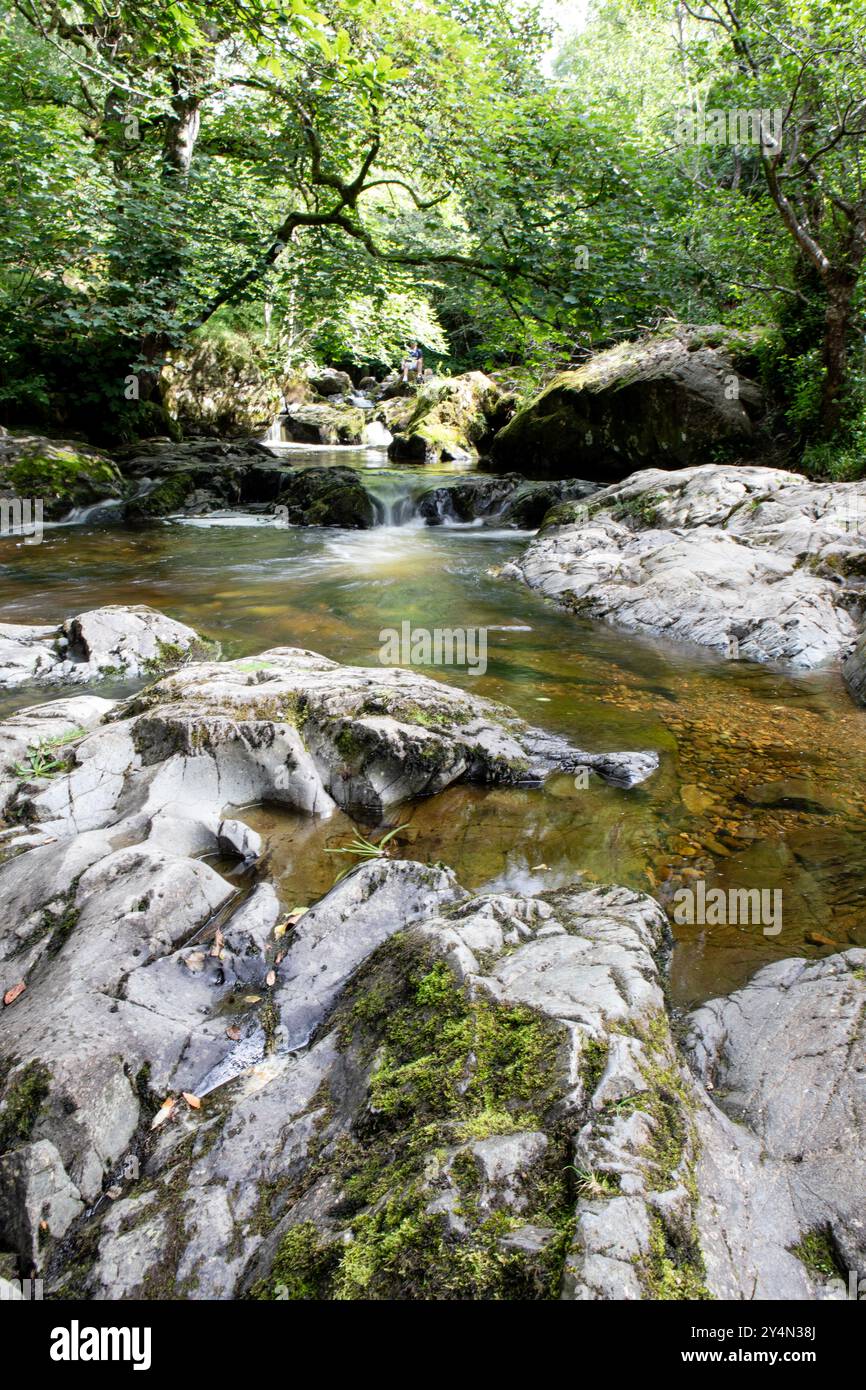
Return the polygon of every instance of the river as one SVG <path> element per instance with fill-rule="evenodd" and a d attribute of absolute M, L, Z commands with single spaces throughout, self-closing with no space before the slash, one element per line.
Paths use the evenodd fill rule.
<path fill-rule="evenodd" d="M 740 986 L 766 961 L 792 955 L 821 955 L 854 944 L 866 946 L 866 718 L 851 702 L 835 672 L 800 677 L 664 642 L 639 638 L 569 616 L 494 571 L 525 545 L 529 534 L 477 525 L 426 527 L 413 514 L 413 498 L 439 478 L 428 470 L 390 468 L 372 450 L 292 451 L 292 464 L 338 462 L 359 468 L 387 523 L 367 532 L 278 527 L 269 517 L 229 516 L 167 521 L 138 530 L 93 523 L 48 528 L 40 546 L 0 540 L 0 617 L 7 622 L 52 622 L 106 603 L 147 603 L 219 640 L 228 658 L 282 645 L 305 646 L 341 662 L 377 665 L 382 629 L 402 626 L 488 628 L 487 670 L 477 675 L 454 667 L 431 667 L 427 674 L 508 704 L 533 724 L 559 732 L 586 749 L 655 748 L 662 755 L 660 772 L 640 787 L 624 792 L 592 779 L 585 789 L 570 777 L 553 777 L 543 789 L 489 789 L 460 786 L 402 809 L 401 855 L 450 865 L 466 888 L 542 891 L 583 874 L 649 891 L 669 907 L 675 889 L 703 877 L 709 886 L 782 889 L 782 931 L 768 937 L 759 926 L 676 926 L 670 973 L 671 1003 L 682 1008 Z M 324 850 L 342 842 L 353 827 L 341 813 L 323 822 L 261 806 L 242 815 L 264 835 L 270 866 L 287 906 L 304 905 L 331 885 L 338 862 Z M 3 712 L 46 699 L 45 688 L 4 695 Z M 97 693 L 122 695 L 135 687 L 105 683 Z"/>

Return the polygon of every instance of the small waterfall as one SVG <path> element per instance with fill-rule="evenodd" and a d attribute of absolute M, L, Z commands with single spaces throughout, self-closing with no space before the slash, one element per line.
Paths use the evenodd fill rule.
<path fill-rule="evenodd" d="M 283 420 L 285 417 L 285 412 L 275 417 L 267 432 L 260 442 L 266 444 L 279 444 L 284 442 L 283 427 Z"/>
<path fill-rule="evenodd" d="M 108 498 L 83 506 L 73 507 L 60 521 L 46 524 L 58 526 L 83 525 L 92 522 L 115 520 L 114 514 L 123 504 L 122 499 L 116 498 Z"/>
<path fill-rule="evenodd" d="M 417 499 L 427 486 L 424 479 L 402 473 L 381 471 L 383 472 L 364 472 L 361 476 L 365 489 L 373 502 L 379 526 L 405 526 L 411 524 L 422 524 L 417 511 Z"/>

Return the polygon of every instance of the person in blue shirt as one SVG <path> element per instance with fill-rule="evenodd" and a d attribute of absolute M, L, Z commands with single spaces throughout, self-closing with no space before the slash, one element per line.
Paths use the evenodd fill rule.
<path fill-rule="evenodd" d="M 407 384 L 411 373 L 415 378 L 419 383 L 423 377 L 424 365 L 423 352 L 415 340 L 411 340 L 407 352 L 402 364 L 403 376 L 403 382 Z"/>

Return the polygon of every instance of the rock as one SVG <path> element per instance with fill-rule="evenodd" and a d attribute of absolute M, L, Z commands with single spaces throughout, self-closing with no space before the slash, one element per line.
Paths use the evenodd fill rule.
<path fill-rule="evenodd" d="M 616 786 L 629 787 L 645 780 L 658 768 L 658 756 L 650 752 L 590 753 L 573 748 L 565 739 L 527 726 L 508 709 L 404 669 L 345 667 L 300 649 L 283 648 L 264 653 L 258 660 L 202 664 L 156 683 L 116 713 L 111 723 L 78 743 L 70 752 L 71 769 L 40 784 L 32 779 L 20 782 L 10 810 L 19 825 L 39 828 L 45 836 L 100 829 L 116 819 L 121 808 L 126 816 L 151 816 L 169 805 L 200 820 L 203 808 L 218 820 L 223 805 L 268 801 L 312 814 L 328 814 L 336 804 L 373 824 L 402 800 L 436 793 L 457 780 L 503 785 L 542 783 L 551 772 L 588 767 Z"/>
<path fill-rule="evenodd" d="M 9 688 L 24 683 L 59 684 L 81 684 L 120 675 L 158 674 L 186 659 L 212 651 L 215 644 L 204 640 L 192 629 L 144 605 L 134 606 L 106 606 L 65 620 L 59 628 L 0 625 L 0 687 Z"/>
<path fill-rule="evenodd" d="M 679 327 L 673 332 L 619 345 L 595 355 L 585 366 L 558 375 L 496 435 L 490 451 L 498 468 L 517 469 L 531 477 L 581 477 L 605 481 L 621 479 L 637 469 L 651 466 L 673 468 L 693 465 L 713 447 L 744 449 L 755 446 L 755 427 L 764 409 L 760 390 L 744 373 L 742 362 L 752 367 L 756 342 L 738 339 L 726 329 Z"/>
<path fill-rule="evenodd" d="M 40 1248 L 48 1237 L 59 1241 L 83 1210 L 83 1202 L 65 1170 L 59 1153 L 52 1143 L 44 1140 L 31 1144 L 26 1144 L 0 1157 L 0 1243 L 17 1251 L 27 1270 L 40 1264 Z"/>
<path fill-rule="evenodd" d="M 852 529 L 852 520 L 866 504 L 866 484 L 817 484 L 797 475 L 773 469 L 708 465 L 674 472 L 645 471 L 580 503 L 563 503 L 549 514 L 541 531 L 519 560 L 503 568 L 503 575 L 517 577 L 584 617 L 603 619 L 624 628 L 707 645 L 731 657 L 786 663 L 805 670 L 845 656 L 855 641 L 859 586 L 856 575 L 866 561 L 863 532 Z"/>
<path fill-rule="evenodd" d="M 273 488 L 266 497 L 258 497 L 255 482 L 261 469 L 279 470 L 281 465 L 267 447 L 254 440 L 215 440 L 198 438 L 178 443 L 170 440 L 141 441 L 116 455 L 127 479 L 128 498 L 123 513 L 125 520 L 138 524 L 179 512 L 196 513 L 233 506 L 245 501 L 271 500 L 278 488 Z"/>
<path fill-rule="evenodd" d="M 450 522 L 469 522 L 479 519 L 490 519 L 499 524 L 511 525 L 526 529 L 535 529 L 555 504 L 567 499 L 587 497 L 598 490 L 595 484 L 576 479 L 551 483 L 529 482 L 517 473 L 493 476 L 473 475 L 440 485 L 422 494 L 418 503 L 418 511 L 430 526 Z"/>
<path fill-rule="evenodd" d="M 360 444 L 367 421 L 363 410 L 350 405 L 316 404 L 291 406 L 286 414 L 280 417 L 282 432 L 285 439 L 299 443 L 330 445 L 347 444 Z"/>
<path fill-rule="evenodd" d="M 387 938 L 437 909 L 467 897 L 449 869 L 431 868 L 421 875 L 416 864 L 383 860 L 360 866 L 301 918 L 279 973 L 276 998 L 286 1046 L 292 1050 L 305 1046 L 358 966 Z"/>
<path fill-rule="evenodd" d="M 430 526 L 452 521 L 467 523 L 480 518 L 499 517 L 523 480 L 517 473 L 499 477 L 469 476 L 433 488 L 423 493 L 418 500 L 417 511 Z"/>
<path fill-rule="evenodd" d="M 842 674 L 846 685 L 855 701 L 861 705 L 866 705 L 866 634 L 861 634 L 854 648 L 842 664 Z"/>
<path fill-rule="evenodd" d="M 476 457 L 490 434 L 488 419 L 495 409 L 500 393 L 495 381 L 479 372 L 470 372 L 454 378 L 433 378 L 418 390 L 411 413 L 388 422 L 394 436 L 389 448 L 389 457 L 395 461 L 431 463 Z"/>
<path fill-rule="evenodd" d="M 357 529 L 368 529 L 376 525 L 375 508 L 356 471 L 350 468 L 328 466 L 298 469 L 282 474 L 278 504 L 287 508 L 288 524 L 330 526 Z"/>
<path fill-rule="evenodd" d="M 19 499 L 30 504 L 30 517 L 36 517 L 36 503 L 41 504 L 43 518 L 47 520 L 64 517 L 75 508 L 87 506 L 106 499 L 118 499 L 121 494 L 121 477 L 115 464 L 105 455 L 78 441 L 57 440 L 23 433 L 4 433 L 0 438 L 0 491 L 6 499 Z M 8 521 L 4 515 L 4 526 L 10 526 L 16 516 L 13 510 Z M 26 523 L 27 515 L 22 509 L 22 518 Z"/>
<path fill-rule="evenodd" d="M 161 374 L 163 400 L 170 415 L 186 433 L 215 436 L 220 439 L 238 435 L 261 434 L 284 407 L 287 400 L 301 401 L 310 397 L 310 388 L 302 373 L 275 372 L 262 351 L 245 335 L 223 331 L 220 336 L 200 342 L 192 350 L 173 355 Z"/>
<path fill-rule="evenodd" d="M 762 1189 L 780 1188 L 794 1214 L 786 1220 L 792 1248 L 799 1234 L 826 1232 L 844 1270 L 866 1270 L 866 1232 L 862 1196 L 866 1182 L 866 1162 L 862 1142 L 866 1105 L 861 1078 L 866 1070 L 866 950 L 856 949 L 818 961 L 786 960 L 763 968 L 746 987 L 728 998 L 712 1001 L 689 1016 L 687 1046 L 700 1080 L 712 1085 L 714 1098 L 728 1116 L 757 1137 Z"/>
<path fill-rule="evenodd" d="M 95 696 L 77 696 L 21 709 L 0 722 L 0 813 L 17 782 L 16 763 L 22 768 L 29 762 L 29 750 L 43 749 L 56 758 L 69 750 L 69 745 L 98 725 L 113 707 L 115 702 Z"/>
<path fill-rule="evenodd" d="M 351 378 L 348 373 L 333 368 L 332 367 L 307 369 L 307 377 L 313 389 L 321 396 L 345 395 L 352 391 L 353 385 Z"/>

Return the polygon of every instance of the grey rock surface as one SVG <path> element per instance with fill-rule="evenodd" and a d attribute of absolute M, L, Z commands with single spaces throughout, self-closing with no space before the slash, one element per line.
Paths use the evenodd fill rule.
<path fill-rule="evenodd" d="M 708 646 L 733 658 L 782 663 L 804 670 L 847 657 L 857 639 L 864 597 L 861 579 L 866 553 L 866 483 L 817 484 L 795 474 L 767 468 L 703 465 L 674 472 L 647 470 L 594 495 L 585 503 L 566 504 L 553 510 L 523 555 L 503 570 L 584 617 L 602 619 L 623 628 Z"/>

